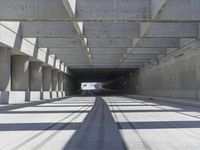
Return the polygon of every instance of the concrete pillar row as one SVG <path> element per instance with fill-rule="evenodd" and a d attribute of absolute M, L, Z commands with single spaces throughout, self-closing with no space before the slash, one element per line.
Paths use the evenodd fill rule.
<path fill-rule="evenodd" d="M 10 48 L 6 48 L 0 47 L 0 91 L 10 91 L 11 89 L 11 66 L 10 68 L 11 62 L 10 64 L 11 60 L 11 50 Z"/>

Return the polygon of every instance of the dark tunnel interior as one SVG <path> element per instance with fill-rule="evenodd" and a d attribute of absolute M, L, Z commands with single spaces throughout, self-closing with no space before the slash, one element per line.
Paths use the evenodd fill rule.
<path fill-rule="evenodd" d="M 83 69 L 77 68 L 79 69 L 70 69 L 71 73 L 73 74 L 74 78 L 78 84 L 77 89 L 76 87 L 76 92 L 73 94 L 85 96 L 92 95 L 112 95 L 127 94 L 128 90 L 127 83 L 128 82 L 124 80 L 129 78 L 128 77 L 134 74 L 137 70 L 138 69 L 123 68 L 119 69 L 119 68 L 81 68 Z M 88 83 L 88 84 L 92 83 L 96 83 L 95 88 L 96 89 L 86 89 L 88 90 L 81 89 L 81 83 Z"/>

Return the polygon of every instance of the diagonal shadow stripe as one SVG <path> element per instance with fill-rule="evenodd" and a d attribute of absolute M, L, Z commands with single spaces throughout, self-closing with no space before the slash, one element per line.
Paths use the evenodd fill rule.
<path fill-rule="evenodd" d="M 56 127 L 52 128 L 47 129 L 49 130 L 64 130 L 59 128 L 67 124 L 68 126 L 64 129 L 67 130 L 76 130 L 80 127 L 80 123 L 62 123 L 50 122 L 48 123 L 6 123 L 0 124 L 0 130 L 1 132 L 6 131 L 41 131 L 39 130 L 43 131 L 47 130 L 44 128 L 55 124 L 56 124 Z"/>
<path fill-rule="evenodd" d="M 161 121 L 159 122 L 154 121 L 150 122 L 118 122 L 114 123 L 119 126 L 117 127 L 120 129 L 172 129 L 179 128 L 177 129 L 186 128 L 200 128 L 200 121 Z M 47 130 L 43 128 L 46 126 L 49 126 L 53 124 L 56 124 L 57 126 L 53 128 L 49 128 L 48 130 L 76 130 L 83 126 L 86 123 L 84 122 L 82 126 L 81 123 L 74 123 L 76 122 L 70 123 L 57 123 L 50 122 L 46 123 L 6 123 L 0 124 L 0 130 L 1 132 L 6 131 L 32 131 Z M 97 134 L 93 128 L 96 126 L 98 126 L 98 128 L 101 128 L 103 124 L 95 125 L 94 127 L 93 123 L 90 122 L 92 127 L 90 132 L 94 131 L 94 136 Z M 107 125 L 108 123 L 108 120 L 106 120 L 105 126 L 109 128 L 107 129 L 103 129 L 107 131 L 112 125 Z M 64 129 L 59 128 L 67 124 L 68 126 Z M 132 126 L 131 126 L 128 124 L 132 124 Z M 107 134 L 108 134 L 111 132 L 109 131 Z M 116 127 L 114 126 L 113 126 L 114 128 Z M 115 136 L 116 132 L 115 134 L 113 133 Z M 90 136 L 89 134 L 88 137 Z"/>
<path fill-rule="evenodd" d="M 60 98 L 48 100 L 39 101 L 31 102 L 20 104 L 8 104 L 10 105 L 0 107 L 0 113 L 2 111 L 6 111 L 18 109 L 27 107 L 31 107 L 39 105 L 53 102 L 65 100 L 71 97 L 67 97 L 65 98 Z"/>
<path fill-rule="evenodd" d="M 39 111 L 10 111 L 0 112 L 0 114 L 49 114 L 47 113 L 51 114 L 54 113 L 52 114 L 57 113 L 72 113 L 75 111 L 71 110 L 53 110 L 41 111 L 37 110 Z M 109 112 L 116 113 L 138 113 L 153 112 L 195 112 L 193 111 L 177 110 L 172 109 L 170 110 L 155 110 L 157 109 L 153 110 L 154 109 L 148 110 L 148 109 L 146 110 L 119 110 L 121 111 L 117 110 L 112 110 Z M 87 113 L 91 111 L 88 110 L 79 110 L 81 111 L 77 111 L 77 113 Z"/>
<path fill-rule="evenodd" d="M 187 128 L 200 128 L 200 121 L 161 121 L 157 122 L 151 121 L 153 122 L 117 122 L 119 129 L 174 129 L 178 128 L 176 129 Z M 128 125 L 131 124 L 132 124 L 132 126 Z M 132 128 L 133 127 L 135 128 Z"/>

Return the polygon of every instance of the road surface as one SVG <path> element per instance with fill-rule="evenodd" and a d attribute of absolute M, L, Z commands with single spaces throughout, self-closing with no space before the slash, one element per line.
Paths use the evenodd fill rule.
<path fill-rule="evenodd" d="M 149 100 L 150 101 L 139 100 L 117 96 L 107 96 L 103 97 L 72 97 L 60 100 L 45 101 L 40 103 L 25 104 L 10 106 L 0 106 L 0 149 L 3 150 L 39 150 L 60 150 L 64 149 L 69 150 L 152 150 L 200 150 L 200 108 L 165 102 Z"/>

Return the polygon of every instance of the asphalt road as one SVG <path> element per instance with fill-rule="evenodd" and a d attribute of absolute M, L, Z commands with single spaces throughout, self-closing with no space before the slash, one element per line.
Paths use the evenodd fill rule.
<path fill-rule="evenodd" d="M 47 101 L 38 104 L 36 103 L 26 105 L 4 106 L 0 106 L 0 150 L 19 150 L 17 149 L 26 150 L 61 150 L 63 149 L 70 150 L 141 150 L 145 149 L 150 150 L 200 150 L 200 108 L 165 102 L 149 100 L 150 101 L 138 100 L 131 98 L 108 96 L 103 97 L 75 97 L 54 101 Z"/>

